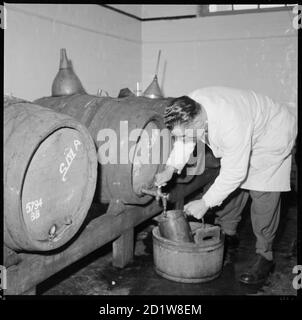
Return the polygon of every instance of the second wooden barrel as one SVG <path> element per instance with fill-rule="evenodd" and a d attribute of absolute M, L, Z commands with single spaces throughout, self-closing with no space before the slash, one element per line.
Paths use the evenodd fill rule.
<path fill-rule="evenodd" d="M 145 204 L 153 199 L 151 195 L 146 195 L 141 192 L 142 187 L 146 187 L 152 184 L 155 174 L 162 170 L 170 151 L 170 139 L 169 130 L 165 127 L 161 114 L 147 107 L 155 103 L 150 99 L 120 99 L 82 94 L 76 94 L 71 96 L 59 97 L 47 97 L 36 100 L 35 103 L 72 116 L 86 126 L 94 140 L 98 150 L 99 172 L 98 198 L 101 202 L 108 203 Z M 165 134 L 155 134 L 165 128 L 166 138 L 164 138 Z M 154 152 L 155 146 L 161 147 Z M 162 105 L 168 102 L 162 100 Z M 153 161 L 154 154 L 157 161 Z"/>
<path fill-rule="evenodd" d="M 60 247 L 73 237 L 80 227 L 86 216 L 92 201 L 96 185 L 97 169 L 97 160 L 95 147 L 88 130 L 75 119 L 31 103 L 7 99 L 4 104 L 4 242 L 12 250 L 47 251 Z"/>

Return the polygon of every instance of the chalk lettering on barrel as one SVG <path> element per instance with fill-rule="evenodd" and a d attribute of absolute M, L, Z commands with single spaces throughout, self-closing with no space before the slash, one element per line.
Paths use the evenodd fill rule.
<path fill-rule="evenodd" d="M 79 140 L 74 140 L 74 144 L 76 151 L 78 150 L 78 146 L 82 144 Z"/>
<path fill-rule="evenodd" d="M 73 161 L 77 154 L 76 154 L 72 148 L 70 148 L 69 151 L 65 157 L 65 161 L 66 163 L 63 162 L 60 164 L 59 171 L 62 175 L 62 181 L 64 182 L 66 181 L 66 177 L 65 177 Z M 74 144 L 76 151 L 78 146 L 79 145 L 82 143 L 78 140 L 74 140 Z"/>

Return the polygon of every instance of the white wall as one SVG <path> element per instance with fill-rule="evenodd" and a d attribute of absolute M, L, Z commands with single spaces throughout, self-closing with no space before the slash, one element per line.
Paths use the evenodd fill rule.
<path fill-rule="evenodd" d="M 164 5 L 150 5 L 146 4 L 148 5 L 142 5 L 142 18 L 166 17 L 173 16 L 178 16 L 193 15 L 197 14 L 197 11 L 198 5 L 170 5 L 172 4 Z"/>
<path fill-rule="evenodd" d="M 293 15 L 290 11 L 258 13 L 204 17 L 191 19 L 143 22 L 142 29 L 143 48 L 142 55 L 142 76 L 144 89 L 153 79 L 158 50 L 162 49 L 159 75 L 159 82 L 166 96 L 179 96 L 200 87 L 215 85 L 222 85 L 255 90 L 283 102 L 296 102 L 297 90 L 297 31 L 293 29 L 292 24 Z"/>
<path fill-rule="evenodd" d="M 110 95 L 116 96 L 121 88 L 128 87 L 135 90 L 137 80 L 141 81 L 141 22 L 98 5 L 28 4 L 5 4 L 7 9 L 7 28 L 4 33 L 4 93 L 31 100 L 44 96 L 50 95 L 52 82 L 58 70 L 60 48 L 66 48 L 68 57 L 72 60 L 74 69 L 81 80 L 84 87 L 88 93 L 96 94 L 98 87 L 108 91 Z"/>
<path fill-rule="evenodd" d="M 158 51 L 162 50 L 159 74 L 159 83 L 163 85 L 163 90 L 166 96 L 177 96 L 188 93 L 196 88 L 211 85 L 225 85 L 249 89 L 264 93 L 280 101 L 295 102 L 297 93 L 297 33 L 292 26 L 292 13 L 288 11 L 254 14 L 246 14 L 206 17 L 191 19 L 141 22 L 106 8 L 96 5 L 26 4 L 7 4 L 7 28 L 4 33 L 4 93 L 31 100 L 50 94 L 51 84 L 58 70 L 59 60 L 59 49 L 65 46 L 69 58 L 73 61 L 74 68 L 88 93 L 96 94 L 98 87 L 106 90 L 113 96 L 117 96 L 120 89 L 126 87 L 134 91 L 137 81 L 143 80 L 143 89 L 147 87 L 153 78 Z M 136 6 L 128 5 L 134 11 L 146 9 L 149 5 Z M 152 6 L 154 11 L 148 11 L 158 17 L 160 7 Z"/>
<path fill-rule="evenodd" d="M 110 4 L 111 7 L 121 10 L 125 12 L 136 16 L 140 18 L 142 18 L 142 5 L 129 4 L 117 5 Z"/>

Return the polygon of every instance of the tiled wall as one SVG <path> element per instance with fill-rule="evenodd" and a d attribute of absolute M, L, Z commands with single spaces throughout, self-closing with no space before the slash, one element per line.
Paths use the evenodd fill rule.
<path fill-rule="evenodd" d="M 143 90 L 153 79 L 158 50 L 162 50 L 159 72 L 159 82 L 166 96 L 178 96 L 200 87 L 212 85 L 223 85 L 251 89 L 266 94 L 279 101 L 296 103 L 297 87 L 297 32 L 292 25 L 293 14 L 289 11 L 218 16 L 178 20 L 140 21 L 97 5 L 25 4 L 7 4 L 7 28 L 4 34 L 4 93 L 32 100 L 50 94 L 51 84 L 58 69 L 60 48 L 65 46 L 69 58 L 73 61 L 74 68 L 88 93 L 95 94 L 99 88 L 108 91 L 110 95 L 116 96 L 121 88 L 127 87 L 134 91 L 137 81 L 142 81 Z M 134 5 L 129 12 L 136 13 L 150 11 L 152 7 Z"/>
<path fill-rule="evenodd" d="M 63 47 L 67 49 L 67 55 L 72 61 L 75 70 L 87 92 L 95 94 L 98 88 L 108 91 L 110 95 L 116 96 L 121 88 L 128 87 L 135 90 L 137 80 L 141 81 L 141 22 L 108 9 L 97 5 L 29 4 L 6 4 L 7 12 L 7 28 L 4 34 L 4 93 L 31 100 L 44 96 L 50 95 L 51 85 L 58 70 L 59 60 L 59 50 Z"/>
<path fill-rule="evenodd" d="M 191 19 L 159 21 L 149 21 L 143 22 L 142 29 L 143 48 L 142 61 L 142 71 L 143 85 L 148 86 L 154 74 L 158 50 L 162 49 L 159 75 L 159 81 L 166 96 L 179 96 L 200 87 L 216 85 L 220 85 L 251 89 L 261 93 L 266 94 L 279 101 L 296 103 L 297 87 L 297 32 L 292 25 L 293 15 L 291 11 L 281 11 L 277 12 L 241 14 L 207 17 Z"/>

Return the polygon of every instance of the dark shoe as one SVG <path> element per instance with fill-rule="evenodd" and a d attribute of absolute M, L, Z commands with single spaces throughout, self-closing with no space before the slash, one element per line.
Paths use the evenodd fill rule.
<path fill-rule="evenodd" d="M 239 281 L 245 284 L 250 285 L 257 285 L 265 282 L 269 275 L 272 271 L 275 265 L 273 261 L 268 260 L 261 255 L 257 254 L 257 258 L 256 261 L 251 268 L 242 274 L 240 276 Z"/>
<path fill-rule="evenodd" d="M 224 265 L 235 262 L 237 249 L 239 245 L 239 239 L 237 235 L 229 235 L 225 234 L 224 253 Z"/>

